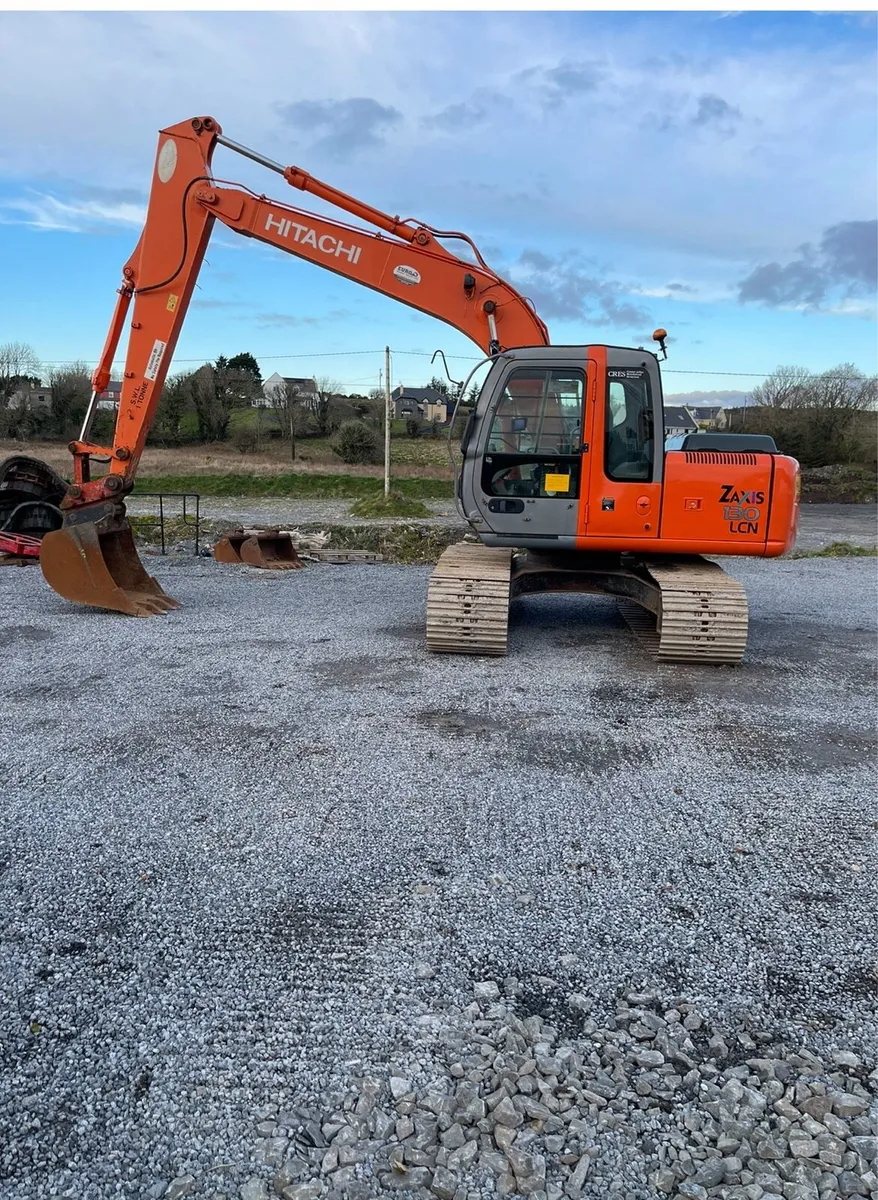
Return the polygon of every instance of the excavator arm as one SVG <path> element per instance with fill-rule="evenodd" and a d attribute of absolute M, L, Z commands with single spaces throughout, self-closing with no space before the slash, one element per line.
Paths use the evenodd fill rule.
<path fill-rule="evenodd" d="M 286 167 L 224 137 L 216 120 L 202 116 L 161 130 L 144 228 L 126 267 L 105 346 L 92 379 L 92 396 L 79 438 L 69 445 L 74 459 L 74 480 L 60 505 L 65 514 L 63 528 L 44 537 L 40 554 L 43 574 L 55 591 L 69 600 L 137 615 L 148 615 L 177 606 L 139 562 L 122 499 L 130 491 L 215 222 L 328 269 L 440 319 L 466 334 L 490 356 L 512 347 L 549 344 L 548 331 L 527 300 L 491 270 L 468 237 L 384 214 L 293 166 Z M 215 179 L 210 166 L 216 145 L 222 145 L 280 174 L 290 186 L 312 195 L 373 226 L 377 232 L 313 214 Z M 90 436 L 99 395 L 107 388 L 119 341 L 131 314 L 120 400 L 112 446 L 96 445 Z M 455 256 L 439 239 L 462 239 L 472 250 L 475 262 Z M 110 463 L 101 478 L 90 478 L 94 458 Z"/>
<path fill-rule="evenodd" d="M 548 330 L 522 295 L 488 268 L 469 239 L 453 232 L 442 236 L 464 239 L 473 249 L 476 264 L 457 257 L 438 240 L 435 230 L 379 212 L 296 168 L 282 166 L 224 138 L 217 122 L 206 116 L 174 126 L 161 132 L 145 226 L 137 247 L 124 268 L 119 297 L 104 350 L 92 381 L 93 399 L 80 439 L 71 445 L 75 463 L 75 482 L 63 506 L 80 507 L 130 490 L 215 221 L 244 236 L 254 238 L 341 275 L 451 324 L 490 354 L 512 347 L 549 344 Z M 216 144 L 224 144 L 280 173 L 290 185 L 319 197 L 384 230 L 377 233 L 313 214 L 237 187 L 223 186 L 212 178 L 211 161 Z M 133 309 L 113 446 L 94 445 L 88 438 L 97 396 L 106 388 L 129 308 Z M 89 479 L 89 463 L 92 456 L 110 458 L 108 473 L 100 480 Z"/>

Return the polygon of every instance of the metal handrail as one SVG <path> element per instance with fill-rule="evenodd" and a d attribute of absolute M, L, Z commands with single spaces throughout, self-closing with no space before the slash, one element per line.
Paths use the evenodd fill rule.
<path fill-rule="evenodd" d="M 181 520 L 184 525 L 194 528 L 195 532 L 195 555 L 199 556 L 200 544 L 200 493 L 172 492 L 147 493 L 134 491 L 131 495 L 131 499 L 154 498 L 159 499 L 159 513 L 157 518 L 153 520 L 145 519 L 140 523 L 150 526 L 159 526 L 161 541 L 161 554 L 166 555 L 164 499 L 182 499 L 182 511 Z M 187 503 L 188 499 L 194 499 L 194 519 L 190 519 L 187 515 Z"/>

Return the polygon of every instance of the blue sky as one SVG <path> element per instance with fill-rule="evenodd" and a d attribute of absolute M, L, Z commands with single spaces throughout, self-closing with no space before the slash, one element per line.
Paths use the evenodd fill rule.
<path fill-rule="evenodd" d="M 137 240 L 160 127 L 203 113 L 217 117 L 227 135 L 285 163 L 293 163 L 387 211 L 472 235 L 489 262 L 534 300 L 556 343 L 643 344 L 658 324 L 671 332 L 665 392 L 744 389 L 758 381 L 719 372 L 766 372 L 783 363 L 823 370 L 845 361 L 876 371 L 876 19 L 871 13 L 500 12 L 120 13 L 0 13 L 0 342 L 29 341 L 45 363 L 97 359 L 106 333 L 121 268 Z M 441 346 L 458 374 L 480 351 L 449 327 L 346 281 L 217 227 L 175 358 L 179 368 L 249 349 L 265 373 L 330 376 L 350 391 L 375 385 L 387 343 L 394 349 L 394 381 L 421 385 L 433 372 L 428 355 Z M 304 198 L 277 177 L 219 148 L 215 172 L 296 205 Z"/>

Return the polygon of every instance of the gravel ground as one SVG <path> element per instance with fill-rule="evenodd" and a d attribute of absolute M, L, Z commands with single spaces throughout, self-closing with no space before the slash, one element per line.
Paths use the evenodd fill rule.
<path fill-rule="evenodd" d="M 874 715 L 875 571 L 873 560 L 730 561 L 751 596 L 751 647 L 740 669 L 653 665 L 605 599 L 569 596 L 527 598 L 514 610 L 508 659 L 428 658 L 421 639 L 427 568 L 322 565 L 278 575 L 188 558 L 151 558 L 149 566 L 184 607 L 162 619 L 138 621 L 72 607 L 50 592 L 35 568 L 0 572 L 4 666 L 0 694 L 8 742 L 0 767 L 0 1195 L 6 1200 L 178 1197 L 306 1200 L 381 1195 L 587 1197 L 794 1200 L 869 1194 L 874 1177 L 875 1003 Z"/>
<path fill-rule="evenodd" d="M 806 504 L 801 506 L 796 550 L 818 549 L 837 541 L 845 541 L 858 546 L 875 547 L 878 542 L 878 511 L 874 504 Z"/>

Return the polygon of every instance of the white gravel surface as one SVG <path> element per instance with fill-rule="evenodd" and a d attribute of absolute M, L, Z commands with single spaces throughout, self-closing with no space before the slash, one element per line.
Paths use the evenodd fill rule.
<path fill-rule="evenodd" d="M 875 954 L 874 559 L 726 563 L 751 596 L 751 645 L 742 668 L 681 668 L 650 663 L 608 600 L 572 596 L 526 598 L 514 611 L 508 659 L 427 657 L 421 633 L 428 569 L 387 566 L 321 566 L 275 574 L 190 558 L 150 558 L 150 568 L 184 607 L 164 618 L 138 621 L 70 606 L 50 591 L 36 568 L 0 571 L 0 703 L 6 736 L 0 770 L 0 1190 L 3 1200 L 177 1196 L 309 1200 L 324 1190 L 289 1167 L 296 1108 L 335 1137 L 331 1115 L 386 1086 L 393 1065 L 416 1089 L 455 1070 L 446 1026 L 489 1040 L 512 1014 L 551 1023 L 550 1040 L 588 1052 L 592 1036 L 616 1036 L 619 996 L 651 1013 L 690 1012 L 731 1045 L 741 1029 L 818 1056 L 856 1055 L 856 1073 L 833 1081 L 811 1064 L 824 1089 L 875 1091 Z M 660 1152 L 658 1132 L 602 1119 L 581 1140 L 580 1190 L 530 1190 L 536 1196 L 660 1196 L 821 1197 L 869 1194 L 870 1119 L 854 1093 L 849 1144 L 825 1171 L 836 1183 L 749 1183 L 736 1192 L 667 1171 L 687 1149 Z M 377 1181 L 355 1161 L 332 1197 L 398 1193 L 407 1178 L 389 1169 Z M 495 1194 L 489 1177 L 458 1188 L 455 1175 L 409 1166 L 429 1194 L 471 1199 Z M 497 1185 L 513 1190 L 544 1167 L 517 1159 Z M 492 980 L 480 1009 L 469 1010 L 475 983 Z"/>

